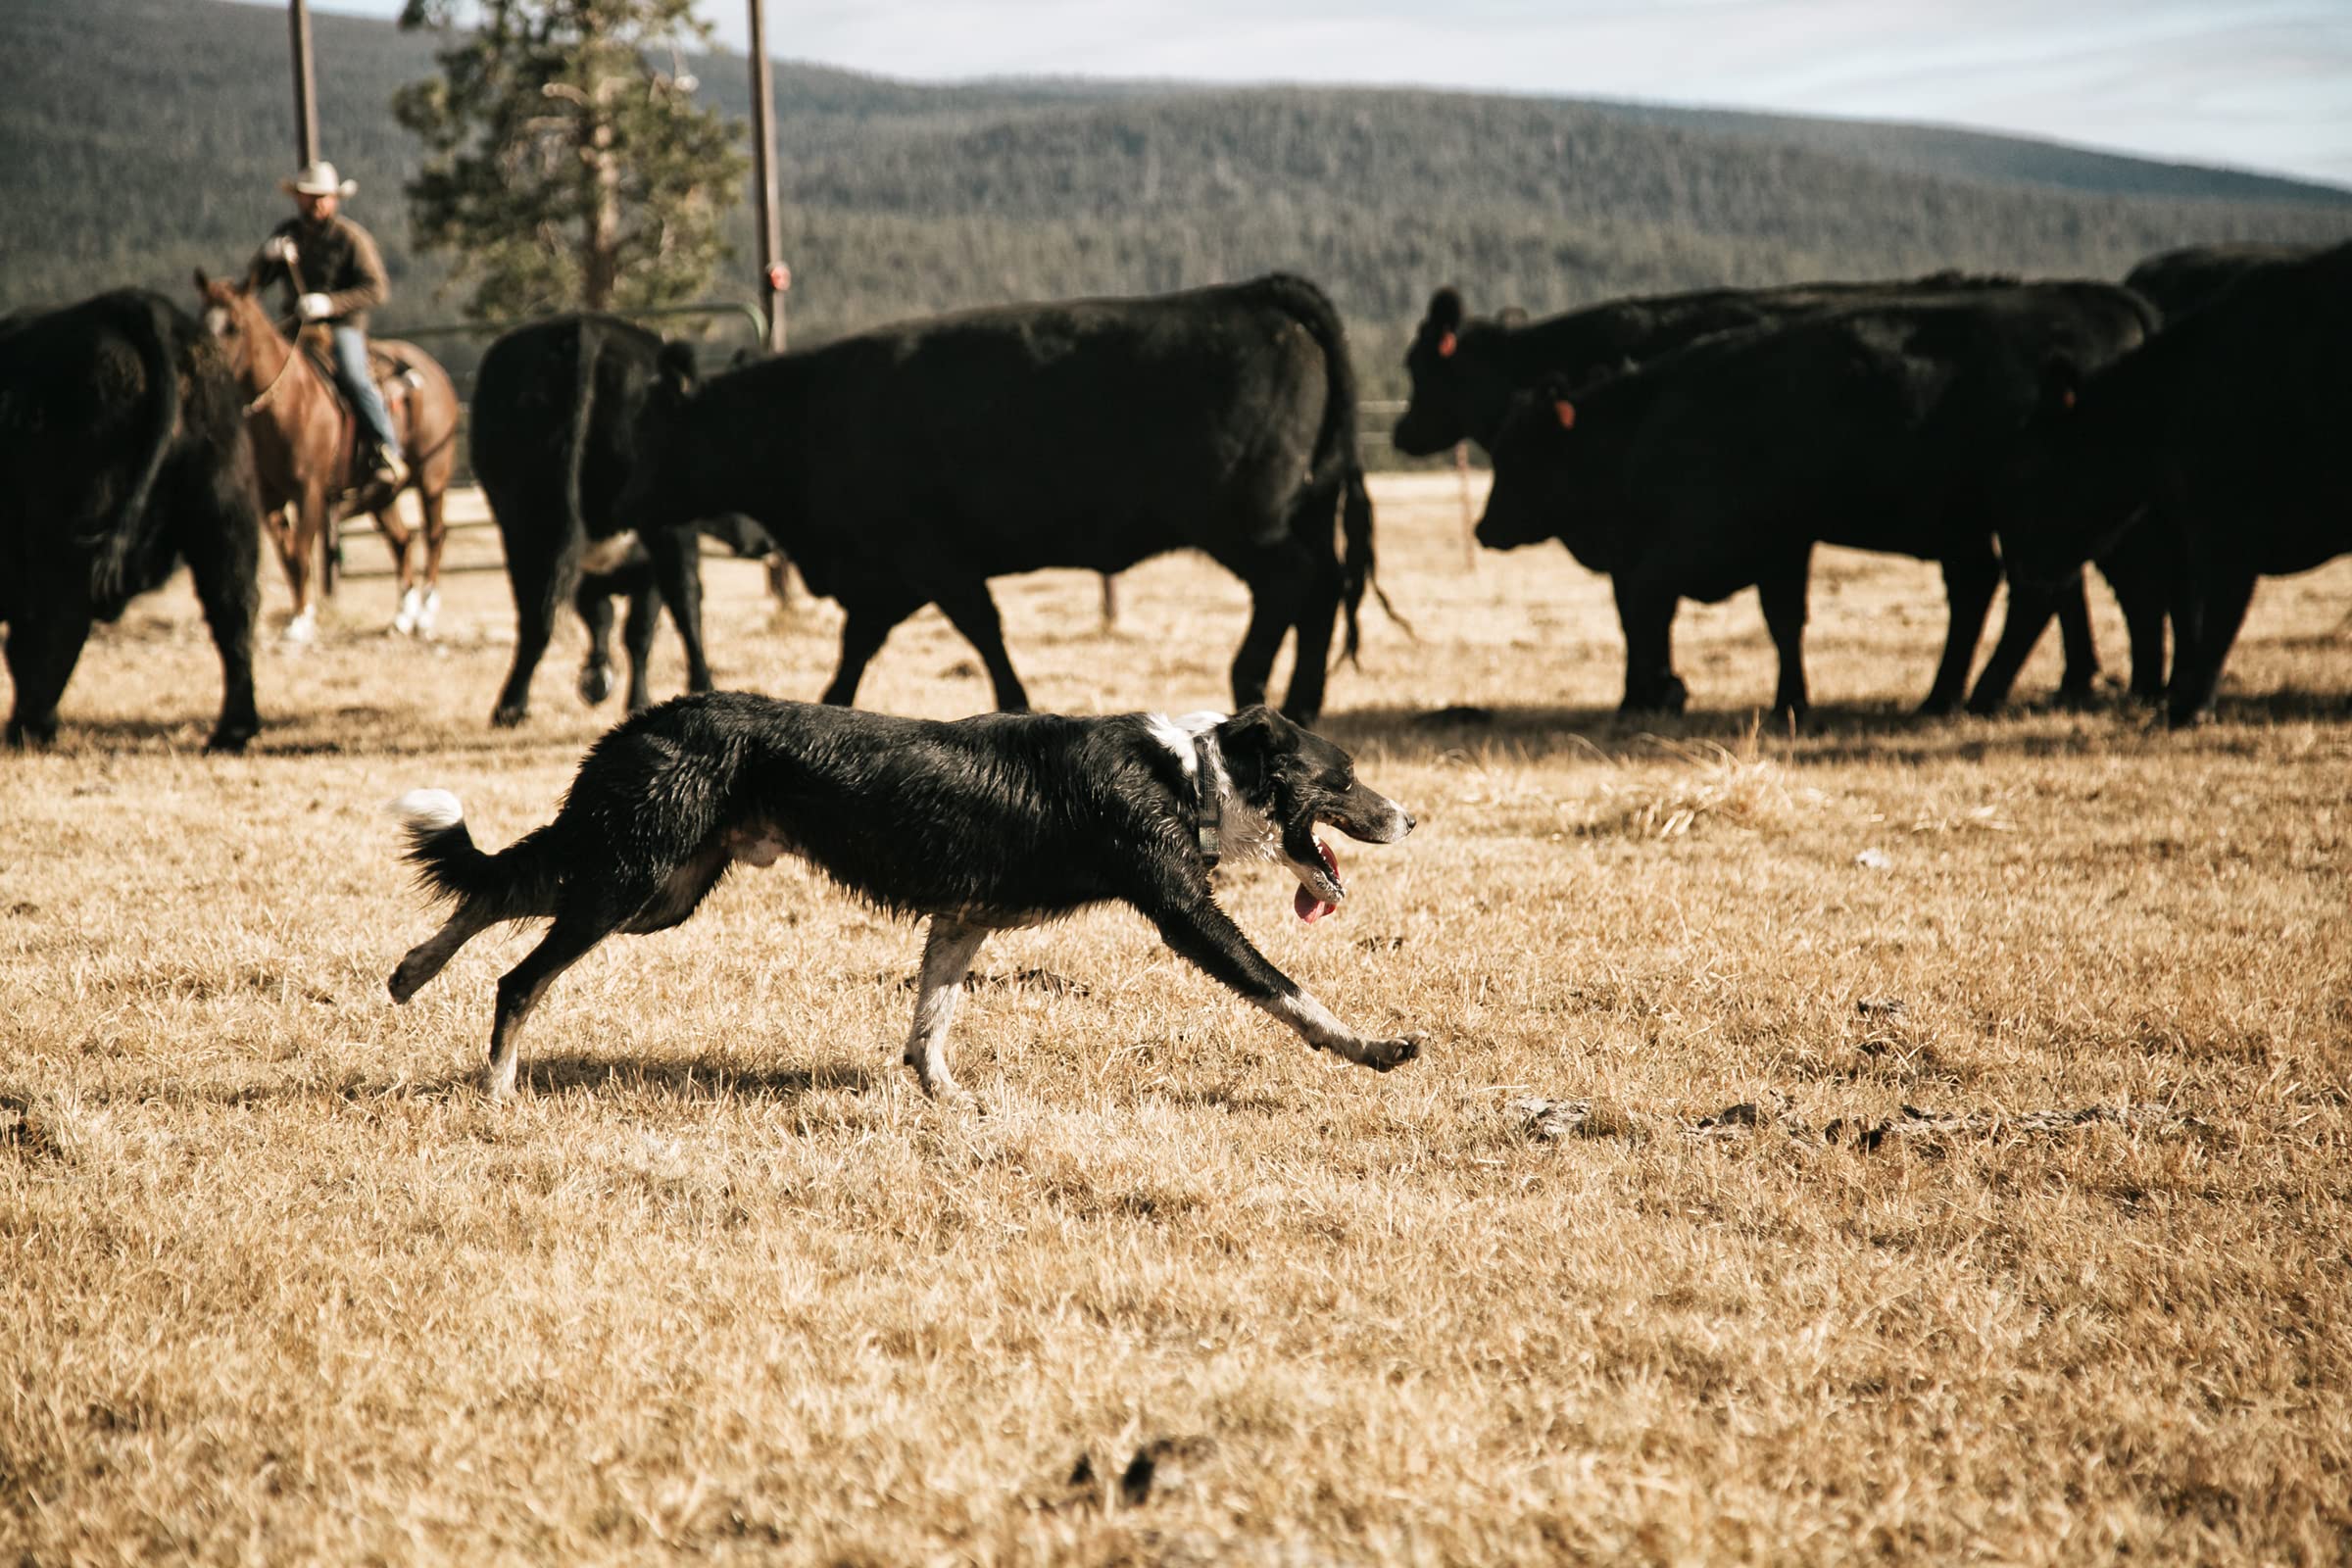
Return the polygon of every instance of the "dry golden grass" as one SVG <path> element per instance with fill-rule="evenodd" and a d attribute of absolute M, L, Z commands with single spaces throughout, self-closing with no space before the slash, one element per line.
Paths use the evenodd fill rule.
<path fill-rule="evenodd" d="M 1611 722 L 1620 652 L 1605 590 L 1552 548 L 1464 564 L 1448 478 L 1380 486 L 1385 580 L 1421 641 L 1372 619 L 1364 670 L 1338 675 L 1330 729 L 1424 824 L 1405 844 L 1350 856 L 1351 907 L 1308 930 L 1275 870 L 1237 877 L 1227 900 L 1279 962 L 1360 1027 L 1429 1029 L 1426 1059 L 1382 1078 L 1310 1054 L 1111 910 L 992 943 L 958 1027 L 956 1063 L 984 1110 L 933 1107 L 897 1063 L 919 939 L 787 866 L 735 878 L 683 930 L 612 943 L 562 980 L 524 1041 L 525 1097 L 494 1107 L 472 1090 L 495 978 L 531 937 L 484 938 L 406 1010 L 382 995 L 392 962 L 427 929 L 378 803 L 416 784 L 455 788 L 486 843 L 544 821 L 600 715 L 571 699 L 578 634 L 558 643 L 525 731 L 486 729 L 512 621 L 501 577 L 456 578 L 438 646 L 387 640 L 388 585 L 351 581 L 317 652 L 263 660 L 264 738 L 244 760 L 199 756 L 218 687 L 184 586 L 143 601 L 84 657 L 56 754 L 0 760 L 0 1560 L 37 1562 L 1244 1561 L 2342 1561 L 2352 1549 L 2351 939 L 2346 928 L 2352 563 L 2262 589 L 2216 728 L 2171 737 L 2128 711 L 1910 723 L 1942 625 L 1934 573 L 1908 563 L 1832 555 L 1817 569 L 1812 669 L 1824 722 L 1795 740 L 1750 729 L 1773 674 L 1753 599 L 1684 614 L 1681 661 L 1704 713 L 1651 735 Z M 1124 625 L 1102 635 L 1090 577 L 1053 573 L 1002 585 L 1013 652 L 1041 707 L 1183 709 L 1220 703 L 1242 591 L 1203 563 L 1172 560 L 1126 578 Z M 775 616 L 751 566 L 711 564 L 710 624 L 721 683 L 807 697 L 833 660 L 831 608 Z M 930 613 L 897 635 L 868 681 L 873 706 L 948 716 L 987 701 L 967 650 Z M 1857 1145 L 1804 1129 L 1885 1123 L 1907 1104 L 1976 1124 Z M 2161 1107 L 2058 1133 L 1987 1125 L 1984 1112 Z M 1576 1136 L 1541 1137 L 1528 1100 L 1587 1101 Z"/>

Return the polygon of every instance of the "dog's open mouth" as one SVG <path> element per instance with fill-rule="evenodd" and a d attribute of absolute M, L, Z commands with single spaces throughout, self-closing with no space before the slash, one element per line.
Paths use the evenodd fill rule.
<path fill-rule="evenodd" d="M 1301 920 L 1310 923 L 1336 911 L 1345 893 L 1335 853 L 1317 837 L 1312 843 L 1321 862 L 1321 868 L 1301 877 L 1294 901 L 1295 911 Z"/>

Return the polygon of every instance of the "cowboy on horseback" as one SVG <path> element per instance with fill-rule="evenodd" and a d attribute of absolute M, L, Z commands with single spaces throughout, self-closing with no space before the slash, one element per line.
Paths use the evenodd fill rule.
<path fill-rule="evenodd" d="M 318 160 L 279 184 L 296 199 L 300 213 L 280 223 L 262 246 L 249 270 L 249 287 L 285 281 L 294 314 L 304 325 L 324 324 L 330 332 L 334 377 L 374 450 L 370 459 L 354 464 L 354 472 L 368 474 L 372 482 L 396 492 L 406 478 L 400 445 L 387 408 L 370 370 L 367 338 L 368 313 L 388 298 L 388 280 L 376 244 L 366 229 L 338 212 L 340 201 L 356 193 L 356 182 L 339 178 L 331 163 Z"/>

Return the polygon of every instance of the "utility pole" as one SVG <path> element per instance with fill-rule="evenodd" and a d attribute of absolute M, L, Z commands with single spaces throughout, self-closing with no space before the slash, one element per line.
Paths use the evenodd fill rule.
<path fill-rule="evenodd" d="M 318 131 L 311 25 L 307 0 L 288 0 L 294 85 L 294 102 L 298 150 L 298 167 L 307 167 L 318 160 Z"/>
<path fill-rule="evenodd" d="M 790 284 L 790 270 L 780 258 L 780 228 L 773 153 L 771 67 L 764 34 L 764 0 L 748 0 L 750 16 L 753 116 L 760 256 L 760 299 L 766 322 L 768 352 L 781 354 L 787 345 L 783 296 Z"/>

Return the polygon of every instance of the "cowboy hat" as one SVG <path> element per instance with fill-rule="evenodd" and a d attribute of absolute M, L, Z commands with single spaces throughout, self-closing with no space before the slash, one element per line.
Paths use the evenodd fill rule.
<path fill-rule="evenodd" d="M 293 177 L 280 181 L 280 189 L 290 194 L 318 195 L 335 195 L 346 200 L 357 193 L 357 181 L 339 178 L 332 162 L 321 160 L 309 164 Z"/>

